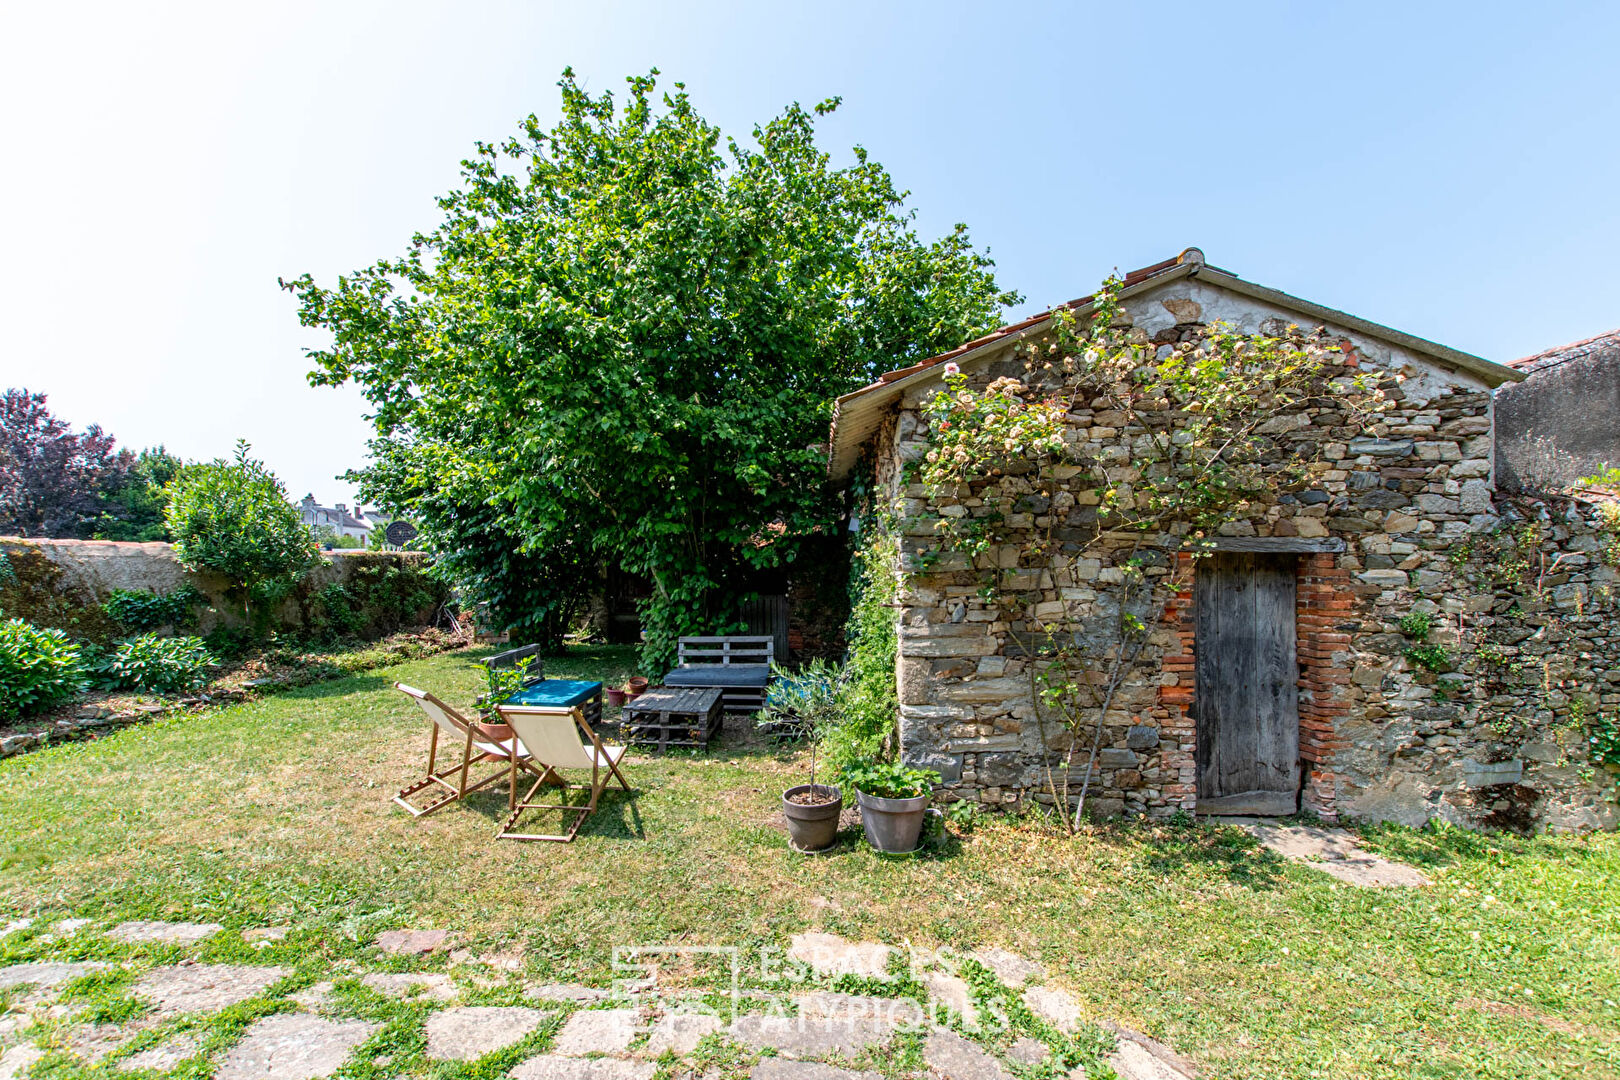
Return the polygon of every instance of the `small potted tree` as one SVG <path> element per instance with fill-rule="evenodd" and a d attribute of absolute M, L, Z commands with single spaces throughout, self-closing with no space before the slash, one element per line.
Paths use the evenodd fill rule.
<path fill-rule="evenodd" d="M 866 839 L 875 849 L 887 853 L 909 853 L 918 846 L 933 785 L 940 783 L 941 775 L 932 770 L 909 768 L 897 762 L 858 762 L 844 766 L 842 779 L 855 789 Z"/>
<path fill-rule="evenodd" d="M 486 693 L 478 699 L 482 720 L 477 725 L 479 732 L 484 738 L 497 742 L 502 742 L 513 737 L 512 728 L 500 720 L 497 706 L 525 687 L 532 657 L 523 657 L 510 667 L 493 668 L 484 663 L 475 664 L 485 673 L 487 684 Z"/>
<path fill-rule="evenodd" d="M 843 802 L 839 787 L 815 782 L 819 744 L 822 733 L 836 718 L 837 670 L 822 662 L 812 663 L 797 673 L 777 670 L 768 692 L 766 705 L 755 720 L 761 732 L 780 737 L 806 737 L 809 749 L 809 769 L 806 783 L 790 787 L 782 796 L 783 815 L 788 825 L 790 847 L 805 853 L 825 850 L 834 844 Z"/>

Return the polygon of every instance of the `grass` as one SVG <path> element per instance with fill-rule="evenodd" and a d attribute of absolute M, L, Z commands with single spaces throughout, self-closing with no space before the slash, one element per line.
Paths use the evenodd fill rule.
<path fill-rule="evenodd" d="M 301 928 L 285 941 L 257 951 L 229 932 L 193 950 L 131 949 L 90 935 L 47 942 L 37 930 L 0 940 L 0 964 L 49 957 L 239 960 L 288 964 L 304 984 L 364 968 L 443 966 L 444 960 L 380 962 L 363 944 L 394 926 L 454 928 L 475 953 L 522 941 L 527 978 L 608 983 L 614 976 L 612 946 L 678 944 L 777 948 L 805 928 L 928 947 L 1002 946 L 1040 958 L 1092 1016 L 1138 1027 L 1201 1062 L 1205 1077 L 1620 1077 L 1620 838 L 1523 838 L 1448 830 L 1366 829 L 1366 845 L 1421 866 L 1435 883 L 1424 890 L 1359 890 L 1269 853 L 1235 830 L 1210 826 L 1125 824 L 1095 828 L 1072 842 L 1038 819 L 988 819 L 918 858 L 881 858 L 851 836 L 830 856 L 794 856 L 773 821 L 781 791 L 803 777 L 799 755 L 744 736 L 735 721 L 710 755 L 628 759 L 634 798 L 611 793 L 572 846 L 495 842 L 504 796 L 499 787 L 425 820 L 412 820 L 389 801 L 425 757 L 425 721 L 390 685 L 396 678 L 466 704 L 482 686 L 472 661 L 486 650 L 441 655 L 236 706 L 161 720 L 90 743 L 62 745 L 0 763 L 0 916 L 209 919 L 233 929 L 284 923 Z M 353 1002 L 387 1024 L 375 1038 L 386 1067 L 356 1066 L 355 1076 L 450 1075 L 420 1058 L 419 1003 L 384 1002 L 350 987 Z M 622 679 L 632 668 L 628 651 L 601 647 L 546 662 L 548 675 Z M 79 987 L 109 1017 L 131 1008 L 116 977 Z M 716 963 L 692 959 L 663 972 L 711 991 L 725 979 Z M 911 1048 L 877 1064 L 892 1076 L 915 1055 Z M 264 1003 L 214 1023 L 243 1026 Z"/>

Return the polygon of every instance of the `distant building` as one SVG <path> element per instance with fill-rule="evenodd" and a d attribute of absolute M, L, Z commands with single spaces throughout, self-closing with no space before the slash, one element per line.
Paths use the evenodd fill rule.
<path fill-rule="evenodd" d="M 312 494 L 307 494 L 300 505 L 302 521 L 314 533 L 322 536 L 328 527 L 336 537 L 352 537 L 364 544 L 375 526 L 358 504 L 352 511 L 343 503 L 328 507 L 318 505 Z"/>
<path fill-rule="evenodd" d="M 1568 488 L 1610 466 L 1620 466 L 1620 329 L 1514 361 L 1511 366 L 1529 375 L 1522 383 L 1505 385 L 1496 393 L 1495 410 L 1497 482 L 1511 491 Z"/>

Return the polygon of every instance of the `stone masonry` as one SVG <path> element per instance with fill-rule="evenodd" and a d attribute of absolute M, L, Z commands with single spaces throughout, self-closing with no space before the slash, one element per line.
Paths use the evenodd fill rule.
<path fill-rule="evenodd" d="M 1317 450 L 1311 483 L 1222 526 L 1220 537 L 1322 542 L 1296 557 L 1302 806 L 1323 816 L 1566 829 L 1613 827 L 1615 778 L 1588 761 L 1584 723 L 1620 711 L 1620 608 L 1613 532 L 1598 506 L 1556 498 L 1499 500 L 1492 483 L 1492 392 L 1482 380 L 1375 337 L 1327 326 L 1346 351 L 1346 367 L 1385 373 L 1393 406 L 1363 431 L 1329 410 L 1278 417 L 1276 430 Z M 902 755 L 945 776 L 945 797 L 1008 807 L 1052 801 L 1047 774 L 1069 748 L 1065 731 L 1036 713 L 1031 627 L 983 592 L 991 581 L 1035 616 L 1063 617 L 1080 637 L 1113 624 L 1130 538 L 1081 545 L 1099 498 L 1061 465 L 1046 492 L 1015 468 L 939 496 L 913 480 L 910 466 L 930 448 L 924 409 L 940 384 L 934 379 L 908 389 L 874 437 L 876 479 L 901 546 L 898 677 Z M 1153 627 L 1137 677 L 1125 683 L 1108 718 L 1090 800 L 1095 813 L 1160 816 L 1196 809 L 1196 655 L 1192 611 L 1198 564 L 1173 532 L 1136 551 L 1154 588 L 1141 613 Z M 1251 331 L 1279 333 L 1287 313 L 1190 279 L 1135 297 L 1124 307 L 1138 340 L 1168 346 L 1217 319 Z M 1129 462 L 1132 432 L 1103 399 L 1067 414 L 1065 439 L 1092 458 Z M 939 543 L 940 518 L 996 518 L 1004 540 L 974 561 Z M 963 363 L 972 387 L 1010 376 L 1040 391 L 1040 378 L 1010 345 Z M 1402 633 L 1401 619 L 1427 615 L 1434 628 L 1423 642 Z M 1411 658 L 1416 645 L 1445 651 L 1430 667 Z"/>

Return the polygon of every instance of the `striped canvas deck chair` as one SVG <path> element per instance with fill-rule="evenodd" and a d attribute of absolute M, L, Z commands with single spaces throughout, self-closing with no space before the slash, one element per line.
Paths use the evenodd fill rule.
<path fill-rule="evenodd" d="M 496 836 L 508 839 L 572 842 L 586 818 L 594 811 L 610 778 L 616 778 L 627 793 L 631 791 L 617 765 L 626 748 L 604 746 L 586 722 L 581 707 L 499 705 L 498 714 L 514 730 L 515 740 L 530 753 L 531 770 L 539 778 L 521 799 L 517 788 L 519 763 L 515 746 L 509 753 L 508 765 L 511 778 L 508 817 Z M 525 810 L 561 810 L 564 822 L 573 819 L 562 834 L 522 833 L 515 826 Z M 556 772 L 562 769 L 591 770 L 588 801 L 571 805 L 567 801 L 571 785 Z M 559 804 L 543 804 L 532 801 L 547 779 L 560 783 Z"/>
<path fill-rule="evenodd" d="M 427 816 L 475 791 L 497 782 L 508 775 L 515 762 L 521 762 L 525 770 L 532 771 L 527 752 L 515 739 L 496 741 L 484 738 L 474 725 L 453 708 L 430 693 L 396 682 L 395 687 L 415 701 L 429 719 L 432 732 L 425 776 L 399 791 L 393 801 L 417 817 Z M 488 775 L 469 783 L 472 766 L 498 761 L 501 766 Z M 416 805 L 411 799 L 424 791 L 435 797 L 424 805 Z M 440 757 L 450 757 L 451 763 L 440 769 Z M 445 740 L 447 753 L 441 755 L 441 737 Z"/>

